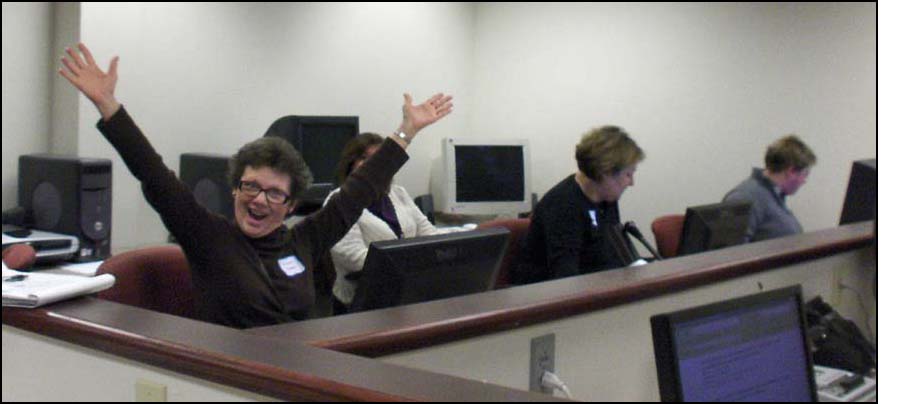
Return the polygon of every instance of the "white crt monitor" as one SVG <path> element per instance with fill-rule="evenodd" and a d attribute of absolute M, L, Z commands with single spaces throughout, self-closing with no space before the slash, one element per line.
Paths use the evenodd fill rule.
<path fill-rule="evenodd" d="M 431 191 L 434 197 L 435 210 L 440 212 L 462 214 L 497 214 L 527 212 L 531 210 L 531 165 L 528 141 L 524 139 L 513 139 L 495 140 L 444 138 L 442 141 L 441 154 L 434 162 L 431 179 Z"/>

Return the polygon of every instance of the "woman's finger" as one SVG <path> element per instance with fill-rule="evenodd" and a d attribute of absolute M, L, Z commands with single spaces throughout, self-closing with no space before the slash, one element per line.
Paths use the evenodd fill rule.
<path fill-rule="evenodd" d="M 96 66 L 96 63 L 90 51 L 83 43 L 79 43 L 78 46 L 79 49 L 84 56 L 85 59 L 87 63 L 87 65 L 91 65 Z"/>
<path fill-rule="evenodd" d="M 61 75 L 77 88 L 76 79 L 70 72 L 65 69 L 60 68 L 58 71 L 60 75 Z"/>
<path fill-rule="evenodd" d="M 111 60 L 110 64 L 109 69 L 107 74 L 112 77 L 115 78 L 117 77 L 117 69 L 119 58 L 120 57 L 116 56 Z"/>
<path fill-rule="evenodd" d="M 80 55 L 72 49 L 70 48 L 66 48 L 66 52 L 70 57 L 71 58 L 71 62 L 80 69 L 84 69 L 85 68 L 85 64 L 82 59 Z"/>
<path fill-rule="evenodd" d="M 73 79 L 78 77 L 80 69 L 77 68 L 69 59 L 65 57 L 61 59 L 62 62 L 68 70 L 68 72 Z M 62 70 L 64 69 L 59 69 Z"/>

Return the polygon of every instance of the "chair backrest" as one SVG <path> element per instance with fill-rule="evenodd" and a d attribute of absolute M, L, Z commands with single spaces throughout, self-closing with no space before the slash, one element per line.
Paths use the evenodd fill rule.
<path fill-rule="evenodd" d="M 138 249 L 115 255 L 106 260 L 98 269 L 97 274 L 109 273 L 116 277 L 115 286 L 97 294 L 99 298 L 188 318 L 196 318 L 191 274 L 188 262 L 181 248 L 175 244 Z"/>
<path fill-rule="evenodd" d="M 658 251 L 663 258 L 668 258 L 676 256 L 681 239 L 685 216 L 682 214 L 668 215 L 657 218 L 651 223 L 651 228 L 654 235 Z"/>
<path fill-rule="evenodd" d="M 521 218 L 517 219 L 497 219 L 479 224 L 478 228 L 504 227 L 510 231 L 510 237 L 508 246 L 500 267 L 495 285 L 495 289 L 504 288 L 510 286 L 510 272 L 519 262 L 522 248 L 531 222 L 530 218 Z"/>

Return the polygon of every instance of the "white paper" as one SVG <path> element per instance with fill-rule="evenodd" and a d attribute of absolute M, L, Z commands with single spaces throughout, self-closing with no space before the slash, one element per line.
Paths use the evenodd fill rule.
<path fill-rule="evenodd" d="M 92 277 L 40 273 L 36 272 L 26 273 L 22 272 L 16 273 L 27 276 L 24 280 L 11 282 L 5 280 L 8 273 L 13 274 L 4 270 L 4 279 L 2 287 L 2 305 L 7 306 L 32 308 L 79 296 L 95 293 L 112 287 L 115 282 L 115 277 L 109 274 Z"/>
<path fill-rule="evenodd" d="M 41 273 L 65 274 L 91 277 L 96 275 L 98 268 L 102 265 L 104 261 L 91 261 L 93 262 L 77 263 L 64 263 L 60 264 L 54 268 L 47 270 L 42 270 Z"/>

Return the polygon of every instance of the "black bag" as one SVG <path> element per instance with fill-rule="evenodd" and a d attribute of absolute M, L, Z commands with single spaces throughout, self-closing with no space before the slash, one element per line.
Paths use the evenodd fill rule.
<path fill-rule="evenodd" d="M 877 357 L 875 348 L 872 343 L 867 340 L 856 324 L 844 318 L 818 296 L 806 303 L 806 315 L 808 331 L 808 337 L 811 343 L 814 364 L 851 371 L 856 373 L 867 374 L 875 367 Z"/>

